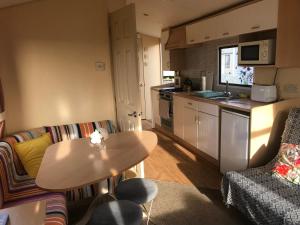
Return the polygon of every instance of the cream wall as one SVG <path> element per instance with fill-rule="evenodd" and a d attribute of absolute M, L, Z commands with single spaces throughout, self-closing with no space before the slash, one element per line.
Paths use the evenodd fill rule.
<path fill-rule="evenodd" d="M 278 70 L 276 78 L 276 83 L 278 90 L 278 95 L 280 99 L 300 98 L 300 68 L 282 68 Z M 273 84 L 274 80 L 274 77 L 276 73 L 276 69 L 274 68 L 270 68 L 266 67 L 266 68 L 261 67 L 260 69 L 259 67 L 255 69 L 255 73 L 254 82 L 257 84 L 269 85 Z"/>
<path fill-rule="evenodd" d="M 145 117 L 148 121 L 152 119 L 152 110 L 151 91 L 151 87 L 153 86 L 157 86 L 161 84 L 161 71 L 160 48 L 160 39 L 155 37 L 152 37 L 147 35 L 141 34 L 142 43 L 143 47 L 143 70 L 145 89 L 145 99 L 146 113 Z"/>
<path fill-rule="evenodd" d="M 3 82 L 6 105 L 7 127 L 8 132 L 41 126 L 107 119 L 115 119 L 112 80 L 110 66 L 110 52 L 107 15 L 107 5 L 105 0 L 41 0 L 34 2 L 0 10 L 0 75 Z M 96 61 L 106 62 L 106 71 L 96 71 L 95 64 Z"/>

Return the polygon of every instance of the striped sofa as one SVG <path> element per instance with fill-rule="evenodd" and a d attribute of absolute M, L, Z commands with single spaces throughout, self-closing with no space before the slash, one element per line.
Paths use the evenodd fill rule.
<path fill-rule="evenodd" d="M 102 190 L 104 192 L 111 191 L 115 185 L 111 179 L 95 184 L 86 186 L 75 190 L 68 191 L 65 193 L 51 193 L 41 189 L 35 184 L 35 180 L 28 176 L 23 166 L 14 149 L 15 143 L 27 141 L 40 136 L 46 132 L 50 133 L 53 143 L 55 143 L 66 140 L 89 137 L 90 134 L 96 129 L 101 127 L 107 129 L 109 133 L 115 133 L 116 130 L 111 121 L 102 121 L 100 122 L 93 122 L 55 126 L 48 126 L 21 132 L 5 137 L 0 140 L 0 208 L 4 208 L 28 202 L 42 200 L 46 200 L 46 211 L 45 224 L 67 224 L 67 214 L 66 201 L 74 201 L 95 196 Z"/>

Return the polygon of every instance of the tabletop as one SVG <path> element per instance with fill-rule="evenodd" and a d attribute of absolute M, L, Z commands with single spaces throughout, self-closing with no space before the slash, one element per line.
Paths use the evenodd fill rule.
<path fill-rule="evenodd" d="M 100 149 L 98 145 L 91 144 L 89 138 L 85 138 L 59 142 L 48 147 L 42 161 L 36 180 L 36 184 L 40 187 L 49 191 L 63 191 L 81 187 L 85 185 L 95 183 L 110 177 L 115 176 L 132 167 L 145 159 L 150 154 L 157 144 L 157 138 L 156 134 L 150 131 L 133 131 L 131 132 L 123 132 L 110 135 L 108 139 L 105 142 L 106 149 Z"/>

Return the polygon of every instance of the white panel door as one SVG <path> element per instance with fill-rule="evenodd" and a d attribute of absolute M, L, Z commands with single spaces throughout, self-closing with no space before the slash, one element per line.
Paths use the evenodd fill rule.
<path fill-rule="evenodd" d="M 118 125 L 121 131 L 136 130 L 141 130 L 141 106 L 139 86 L 138 60 L 137 47 L 136 23 L 135 10 L 134 4 L 132 4 L 114 12 L 110 16 L 111 38 L 112 45 L 113 65 L 113 74 L 114 80 L 117 115 L 117 119 Z"/>
<path fill-rule="evenodd" d="M 141 119 L 146 119 L 146 100 L 145 80 L 143 56 L 143 45 L 141 36 L 138 33 L 137 38 L 137 42 L 138 60 L 138 64 L 139 82 L 140 95 L 141 103 Z"/>
<path fill-rule="evenodd" d="M 197 148 L 215 159 L 218 160 L 219 146 L 219 118 L 215 116 L 204 113 L 199 112 L 197 120 L 198 124 L 198 143 Z"/>
<path fill-rule="evenodd" d="M 184 140 L 188 143 L 192 145 L 197 148 L 197 135 L 198 131 L 197 122 L 197 116 L 198 112 L 195 110 L 190 108 L 184 107 L 184 118 L 183 122 L 184 128 Z"/>

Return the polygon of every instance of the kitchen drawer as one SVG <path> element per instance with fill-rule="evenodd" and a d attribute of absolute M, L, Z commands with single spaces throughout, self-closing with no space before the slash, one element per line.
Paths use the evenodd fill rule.
<path fill-rule="evenodd" d="M 198 102 L 198 111 L 203 112 L 208 114 L 213 115 L 218 117 L 219 115 L 219 107 L 216 105 L 203 102 Z"/>
<path fill-rule="evenodd" d="M 196 110 L 197 112 L 199 103 L 200 102 L 196 101 L 189 99 L 185 99 L 184 103 L 184 107 Z"/>

